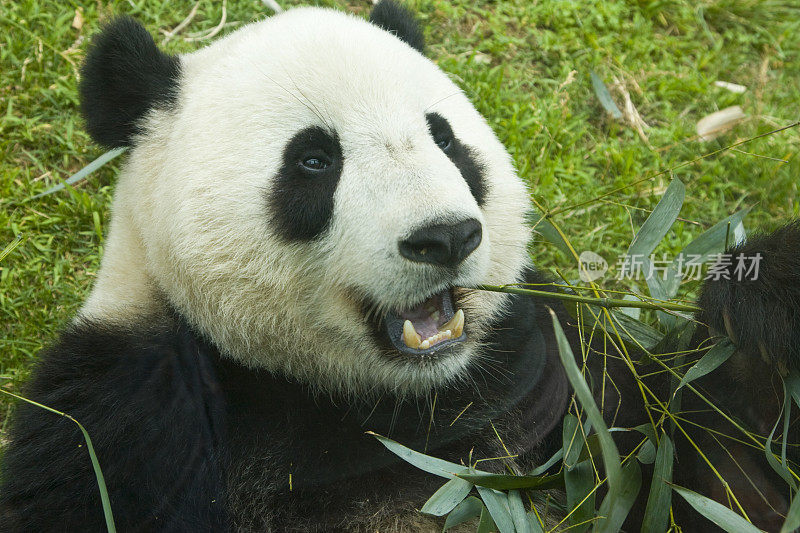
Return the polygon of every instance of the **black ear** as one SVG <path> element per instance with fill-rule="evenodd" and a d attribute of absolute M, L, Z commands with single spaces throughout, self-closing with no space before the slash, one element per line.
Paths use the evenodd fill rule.
<path fill-rule="evenodd" d="M 394 0 L 381 0 L 373 9 L 370 15 L 370 22 L 389 32 L 394 34 L 400 39 L 408 44 L 419 52 L 424 53 L 424 36 L 418 22 L 413 14 L 407 9 Z"/>
<path fill-rule="evenodd" d="M 150 34 L 139 24 L 130 17 L 121 17 L 110 22 L 94 40 L 89 49 L 81 71 L 81 81 L 79 87 L 82 113 L 86 122 L 87 131 L 97 143 L 109 147 L 131 146 L 134 136 L 141 131 L 139 122 L 148 111 L 156 107 L 168 107 L 175 104 L 181 72 L 180 60 L 176 57 L 165 54 L 157 48 Z"/>

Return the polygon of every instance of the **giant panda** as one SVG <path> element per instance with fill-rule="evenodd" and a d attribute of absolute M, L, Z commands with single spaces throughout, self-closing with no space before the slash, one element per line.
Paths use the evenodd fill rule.
<path fill-rule="evenodd" d="M 559 301 L 474 290 L 477 285 L 543 281 L 528 257 L 527 192 L 503 146 L 464 94 L 424 53 L 423 35 L 412 14 L 392 0 L 382 0 L 366 20 L 328 9 L 298 8 L 247 26 L 196 52 L 174 57 L 158 50 L 149 34 L 129 17 L 112 20 L 92 43 L 82 70 L 80 96 L 87 130 L 101 146 L 130 148 L 114 196 L 108 242 L 95 285 L 75 319 L 40 359 L 25 394 L 80 421 L 91 435 L 120 531 L 440 531 L 442 524 L 416 511 L 442 482 L 393 456 L 365 431 L 376 431 L 415 449 L 456 462 L 515 455 L 482 465 L 487 469 L 525 472 L 560 448 L 561 424 L 572 392 L 560 363 L 549 309 L 556 311 L 578 355 L 581 347 L 571 317 Z M 764 262 L 758 282 L 714 281 L 703 287 L 698 339 L 727 332 L 739 346 L 735 360 L 705 382 L 710 395 L 759 431 L 778 410 L 772 391 L 780 371 L 800 353 L 800 226 L 793 224 L 740 245 L 733 253 L 762 253 Z M 105 526 L 100 496 L 81 433 L 71 421 L 27 404 L 20 404 L 8 433 L 0 490 L 0 528 L 4 531 L 101 531 Z M 780 481 L 758 453 L 745 447 L 715 458 L 756 524 L 772 529 L 788 505 Z M 621 361 L 588 357 L 589 373 L 612 372 L 616 388 L 605 390 L 609 421 L 628 428 L 646 420 L 635 384 Z M 675 482 L 724 501 L 724 493 L 687 443 L 679 440 Z M 684 530 L 709 530 L 711 523 L 686 511 Z M 743 464 L 760 493 L 735 468 Z"/>

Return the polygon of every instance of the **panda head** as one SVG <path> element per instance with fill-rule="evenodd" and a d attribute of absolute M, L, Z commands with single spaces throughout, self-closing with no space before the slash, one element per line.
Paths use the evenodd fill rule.
<path fill-rule="evenodd" d="M 374 9 L 370 22 L 336 11 L 313 8 L 295 9 L 247 26 L 194 53 L 170 57 L 157 49 L 148 33 L 131 19 L 118 19 L 105 28 L 88 52 L 80 88 L 87 129 L 103 146 L 130 146 L 130 155 L 117 184 L 104 259 L 95 286 L 81 313 L 84 318 L 129 323 L 171 308 L 177 311 L 227 356 L 331 391 L 419 393 L 457 380 L 480 359 L 482 342 L 506 303 L 506 295 L 469 290 L 478 285 L 516 282 L 524 269 L 529 229 L 523 224 L 528 196 L 503 146 L 460 89 L 422 53 L 422 34 L 410 14 L 392 2 L 385 0 Z"/>

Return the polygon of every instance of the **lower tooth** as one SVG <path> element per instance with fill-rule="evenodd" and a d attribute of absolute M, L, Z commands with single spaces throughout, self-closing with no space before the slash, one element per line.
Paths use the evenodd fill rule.
<path fill-rule="evenodd" d="M 425 339 L 427 340 L 422 341 L 420 345 L 419 344 L 419 349 L 427 349 L 430 347 L 430 343 L 429 339 Z"/>

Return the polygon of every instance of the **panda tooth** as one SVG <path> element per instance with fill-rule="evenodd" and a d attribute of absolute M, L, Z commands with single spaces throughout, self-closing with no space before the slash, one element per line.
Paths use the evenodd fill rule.
<path fill-rule="evenodd" d="M 419 344 L 419 349 L 427 349 L 430 347 L 430 343 L 429 339 L 425 339 L 427 340 L 422 341 L 420 345 Z"/>
<path fill-rule="evenodd" d="M 403 328 L 403 335 L 402 335 L 404 343 L 409 347 L 414 349 L 418 349 L 421 343 L 421 339 L 419 335 L 414 328 L 413 323 L 409 320 L 405 320 Z"/>
<path fill-rule="evenodd" d="M 451 319 L 446 323 L 440 327 L 440 331 L 450 330 L 452 337 L 458 337 L 462 335 L 465 320 L 463 310 L 459 309 Z"/>

